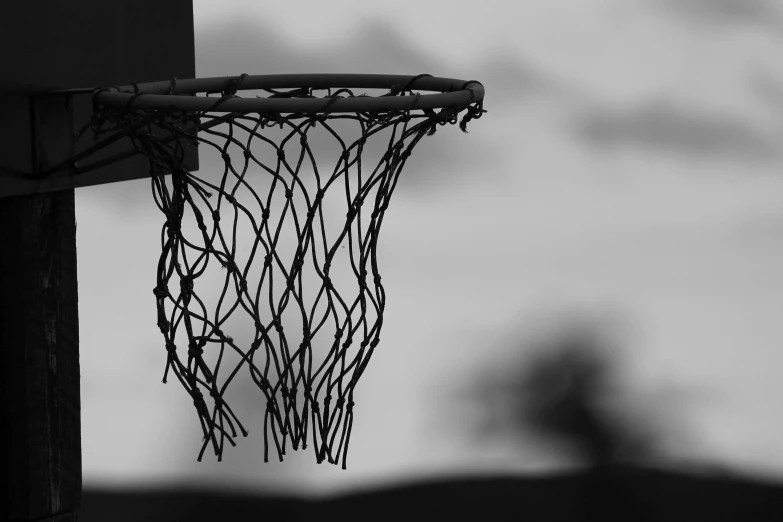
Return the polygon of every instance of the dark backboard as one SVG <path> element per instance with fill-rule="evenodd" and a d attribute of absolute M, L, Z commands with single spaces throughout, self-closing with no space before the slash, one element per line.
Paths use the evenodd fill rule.
<path fill-rule="evenodd" d="M 0 44 L 4 50 L 0 80 L 0 197 L 50 191 L 147 177 L 149 169 L 145 160 L 138 155 L 75 177 L 64 172 L 44 181 L 31 181 L 19 175 L 56 164 L 93 143 L 91 136 L 75 142 L 71 135 L 90 120 L 92 107 L 90 94 L 34 96 L 60 89 L 78 89 L 196 77 L 192 0 L 80 0 L 76 2 L 64 2 L 60 0 L 32 0 L 16 3 L 11 15 L 0 18 Z M 131 148 L 129 140 L 122 140 L 88 159 L 88 163 L 106 158 Z M 198 165 L 197 151 L 193 149 L 186 164 L 194 171 Z"/>

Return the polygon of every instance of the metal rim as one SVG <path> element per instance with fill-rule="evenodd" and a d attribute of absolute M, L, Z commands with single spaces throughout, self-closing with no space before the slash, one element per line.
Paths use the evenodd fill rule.
<path fill-rule="evenodd" d="M 218 77 L 154 82 L 96 90 L 94 98 L 97 103 L 108 107 L 218 112 L 325 113 L 381 112 L 416 109 L 438 109 L 447 107 L 462 106 L 483 101 L 485 89 L 480 82 L 420 75 L 343 74 L 281 74 L 277 75 L 243 75 L 235 77 Z M 388 89 L 397 92 L 416 90 L 439 92 L 431 95 L 345 97 L 282 98 L 196 97 L 197 93 L 217 94 L 260 89 L 291 89 L 310 88 L 314 90 L 335 89 Z"/>

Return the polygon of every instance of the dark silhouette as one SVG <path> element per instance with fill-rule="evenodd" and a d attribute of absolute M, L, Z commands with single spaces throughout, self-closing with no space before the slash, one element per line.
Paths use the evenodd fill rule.
<path fill-rule="evenodd" d="M 608 395 L 621 392 L 613 381 L 615 370 L 611 352 L 596 328 L 588 323 L 580 322 L 562 328 L 538 347 L 529 347 L 536 354 L 533 359 L 517 365 L 506 363 L 503 369 L 510 374 L 501 376 L 493 375 L 478 387 L 483 398 L 479 402 L 489 406 L 500 397 L 505 398 L 505 406 L 488 408 L 496 413 L 496 417 L 488 419 L 481 432 L 485 437 L 499 431 L 533 430 L 548 439 L 564 441 L 574 449 L 588 469 L 583 491 L 585 514 L 592 518 L 633 516 L 633 520 L 648 520 L 649 512 L 638 508 L 644 503 L 637 499 L 638 492 L 625 486 L 623 459 L 648 459 L 654 454 L 655 438 L 651 432 L 629 426 L 620 411 L 610 411 L 605 400 Z"/>

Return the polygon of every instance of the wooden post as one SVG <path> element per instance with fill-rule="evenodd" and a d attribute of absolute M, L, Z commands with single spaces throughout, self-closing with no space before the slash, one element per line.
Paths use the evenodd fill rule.
<path fill-rule="evenodd" d="M 51 193 L 0 198 L 0 520 L 19 521 L 76 522 L 81 499 L 81 454 L 77 276 L 74 191 L 70 189 Z"/>

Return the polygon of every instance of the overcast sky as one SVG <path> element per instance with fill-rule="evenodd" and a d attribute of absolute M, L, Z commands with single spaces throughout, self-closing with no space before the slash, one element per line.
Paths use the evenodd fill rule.
<path fill-rule="evenodd" d="M 388 299 L 382 341 L 359 385 L 348 469 L 316 464 L 311 449 L 288 455 L 286 462 L 263 464 L 262 405 L 250 382 L 242 385 L 239 412 L 252 432 L 218 462 L 209 453 L 197 464 L 202 435 L 191 401 L 176 381 L 161 385 L 166 356 L 152 297 L 163 217 L 153 202 L 148 179 L 77 190 L 84 472 L 85 483 L 181 480 L 314 492 L 440 472 L 513 469 L 532 473 L 578 465 L 565 453 L 533 439 L 481 446 L 470 437 L 468 404 L 460 400 L 461 386 L 488 367 L 525 353 L 526 339 L 571 313 L 609 325 L 622 351 L 624 381 L 617 400 L 649 406 L 667 427 L 660 459 L 674 464 L 701 462 L 783 477 L 783 419 L 779 406 L 783 391 L 783 322 L 780 314 L 783 295 L 783 72 L 778 61 L 783 45 L 783 12 L 776 1 L 731 0 L 458 1 L 213 2 L 195 1 L 197 76 L 307 72 L 423 73 L 483 82 L 488 113 L 469 125 L 470 135 L 448 127 L 422 142 L 403 173 L 382 230 L 378 256 Z M 202 157 L 201 173 L 219 167 L 219 158 Z"/>

